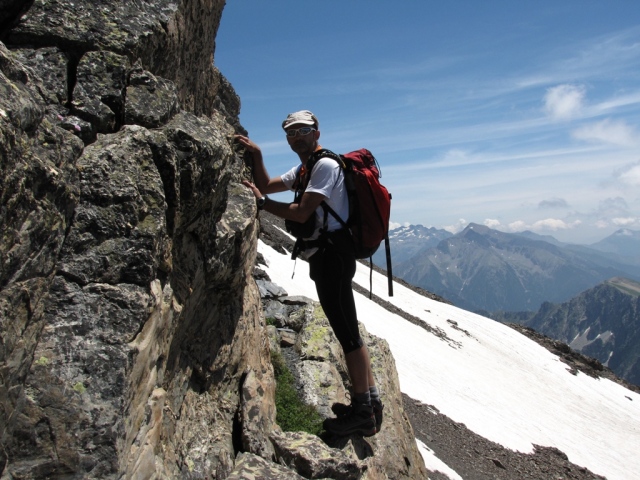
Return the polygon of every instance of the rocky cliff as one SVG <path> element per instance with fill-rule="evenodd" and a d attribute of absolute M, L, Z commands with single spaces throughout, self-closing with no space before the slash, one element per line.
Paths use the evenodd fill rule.
<path fill-rule="evenodd" d="M 326 458 L 351 472 L 354 478 L 426 478 L 401 401 L 396 376 L 384 377 L 389 415 L 398 424 L 365 444 L 358 438 L 331 445 L 301 434 L 284 432 L 277 426 L 269 336 L 253 272 L 258 231 L 254 201 L 240 183 L 247 166 L 233 145 L 232 134 L 243 130 L 238 122 L 239 98 L 213 64 L 215 36 L 225 2 L 220 0 L 168 1 L 38 0 L 31 2 L 1 0 L 0 25 L 0 439 L 0 469 L 3 479 L 58 478 L 249 478 L 261 469 L 260 478 L 328 478 L 327 468 L 308 469 L 305 458 Z M 381 342 L 378 372 L 394 372 L 392 359 Z M 340 371 L 340 356 L 325 359 L 334 369 Z"/>

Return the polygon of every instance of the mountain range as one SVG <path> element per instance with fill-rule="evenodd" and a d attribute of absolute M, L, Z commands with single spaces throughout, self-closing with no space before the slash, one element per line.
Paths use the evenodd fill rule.
<path fill-rule="evenodd" d="M 409 260 L 415 256 L 420 254 L 420 252 L 429 248 L 437 246 L 440 242 L 452 236 L 450 232 L 432 227 L 425 227 L 421 225 L 411 225 L 409 226 L 404 226 L 394 229 L 389 232 L 389 239 L 392 247 L 391 251 L 394 264 L 399 264 Z M 381 248 L 374 256 L 374 263 L 382 266 L 386 266 L 383 248 Z"/>
<path fill-rule="evenodd" d="M 636 385 L 640 385 L 640 283 L 622 278 L 613 278 L 585 291 L 568 301 L 558 304 L 547 302 L 543 303 L 538 312 L 500 313 L 491 315 L 494 319 L 516 323 L 529 327 L 542 334 L 568 344 L 571 348 L 597 360 L 614 371 L 619 376 Z"/>
<path fill-rule="evenodd" d="M 514 234 L 501 232 L 482 225 L 471 223 L 462 231 L 454 235 L 443 230 L 418 226 L 401 227 L 390 232 L 390 237 L 394 274 L 413 285 L 420 287 L 445 298 L 459 307 L 474 311 L 536 311 L 543 302 L 557 303 L 567 301 L 579 293 L 613 277 L 624 277 L 640 281 L 640 232 L 622 229 L 598 243 L 588 246 L 566 244 L 549 237 L 529 232 Z M 383 267 L 382 253 L 378 252 L 373 261 Z"/>

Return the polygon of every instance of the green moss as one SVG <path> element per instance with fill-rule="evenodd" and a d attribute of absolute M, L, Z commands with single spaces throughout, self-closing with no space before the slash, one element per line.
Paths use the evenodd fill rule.
<path fill-rule="evenodd" d="M 272 352 L 271 359 L 274 368 L 276 380 L 276 396 L 277 422 L 283 431 L 303 431 L 315 435 L 319 435 L 322 431 L 322 418 L 314 407 L 303 402 L 299 396 L 295 386 L 295 378 L 288 368 L 281 354 L 277 352 Z"/>
<path fill-rule="evenodd" d="M 158 223 L 156 219 L 153 215 L 146 215 L 144 218 L 137 226 L 140 232 L 150 234 L 156 233 L 159 229 Z"/>
<path fill-rule="evenodd" d="M 323 326 L 316 326 L 311 332 L 308 342 L 310 344 L 317 344 L 324 341 L 328 334 L 328 328 Z"/>
<path fill-rule="evenodd" d="M 272 317 L 268 317 L 264 320 L 266 321 L 266 325 L 275 326 L 277 326 L 276 319 Z"/>
<path fill-rule="evenodd" d="M 42 366 L 46 366 L 49 362 L 48 358 L 44 356 L 41 356 L 38 360 L 34 362 L 37 365 Z"/>
<path fill-rule="evenodd" d="M 317 305 L 314 309 L 313 313 L 313 317 L 316 319 L 326 318 L 324 311 L 320 305 Z"/>
<path fill-rule="evenodd" d="M 73 390 L 81 394 L 85 392 L 86 390 L 86 388 L 82 382 L 78 382 L 73 386 Z"/>

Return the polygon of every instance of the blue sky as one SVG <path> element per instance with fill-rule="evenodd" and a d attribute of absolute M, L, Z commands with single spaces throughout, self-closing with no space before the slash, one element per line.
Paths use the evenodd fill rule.
<path fill-rule="evenodd" d="M 242 102 L 240 121 L 263 151 L 270 175 L 280 175 L 299 160 L 289 149 L 280 126 L 287 113 L 306 108 L 319 117 L 322 145 L 339 153 L 365 147 L 374 153 L 382 167 L 382 181 L 392 193 L 392 224 L 419 224 L 458 231 L 472 221 L 507 232 L 529 230 L 569 242 L 591 244 L 624 227 L 640 231 L 640 5 L 636 1 L 542 0 L 537 2 L 477 1 L 339 1 L 308 2 L 249 0 L 227 0 L 216 40 L 215 64 L 233 85 Z"/>

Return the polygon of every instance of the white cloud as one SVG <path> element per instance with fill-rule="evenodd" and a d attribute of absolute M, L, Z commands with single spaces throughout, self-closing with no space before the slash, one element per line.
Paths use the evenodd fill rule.
<path fill-rule="evenodd" d="M 498 229 L 501 225 L 500 221 L 496 219 L 485 219 L 483 223 L 486 226 L 493 229 Z"/>
<path fill-rule="evenodd" d="M 607 221 L 603 220 L 599 220 L 594 223 L 594 224 L 596 228 L 600 229 L 604 229 L 609 227 L 609 223 Z"/>
<path fill-rule="evenodd" d="M 583 223 L 579 220 L 569 222 L 559 219 L 549 218 L 547 219 L 539 220 L 529 224 L 521 220 L 512 222 L 507 225 L 507 231 L 512 232 L 520 232 L 528 230 L 535 232 L 569 230 L 577 227 Z"/>
<path fill-rule="evenodd" d="M 545 110 L 550 117 L 555 120 L 566 120 L 575 117 L 581 112 L 586 94 L 586 90 L 584 86 L 564 84 L 555 87 L 549 88 L 544 98 L 545 104 Z"/>
<path fill-rule="evenodd" d="M 594 224 L 597 228 L 602 229 L 613 227 L 620 228 L 631 228 L 633 229 L 640 228 L 640 217 L 628 216 L 618 216 L 620 217 L 606 218 L 602 218 L 596 221 Z"/>
<path fill-rule="evenodd" d="M 593 225 L 600 229 L 615 227 L 619 227 L 636 228 L 640 227 L 640 216 L 634 216 L 635 212 L 631 213 L 628 205 L 625 199 L 621 197 L 607 198 L 599 202 L 597 210 L 593 213 L 593 217 L 596 217 Z"/>
<path fill-rule="evenodd" d="M 524 231 L 530 229 L 524 221 L 519 220 L 509 223 L 507 227 L 509 232 L 519 232 Z"/>
<path fill-rule="evenodd" d="M 636 91 L 625 95 L 618 96 L 608 99 L 597 104 L 592 107 L 595 114 L 602 114 L 611 113 L 611 112 L 624 107 L 633 107 L 640 103 L 640 92 Z"/>
<path fill-rule="evenodd" d="M 640 227 L 640 217 L 626 217 L 622 218 L 614 218 L 611 220 L 612 224 L 621 227 L 627 227 L 631 228 Z"/>
<path fill-rule="evenodd" d="M 599 122 L 583 126 L 573 131 L 572 136 L 577 139 L 594 142 L 600 142 L 624 146 L 633 146 L 638 145 L 638 134 L 633 127 L 622 121 L 614 121 L 606 119 Z"/>
<path fill-rule="evenodd" d="M 624 168 L 616 174 L 617 178 L 623 183 L 632 187 L 636 187 L 640 186 L 640 161 Z"/>
<path fill-rule="evenodd" d="M 566 222 L 563 220 L 550 218 L 548 219 L 540 220 L 534 223 L 531 229 L 534 231 L 554 231 L 571 229 L 579 226 L 582 222 L 578 220 L 571 222 Z"/>
<path fill-rule="evenodd" d="M 455 224 L 447 226 L 444 226 L 443 229 L 453 234 L 457 233 L 462 230 L 467 226 L 469 222 L 462 218 L 460 218 Z"/>

